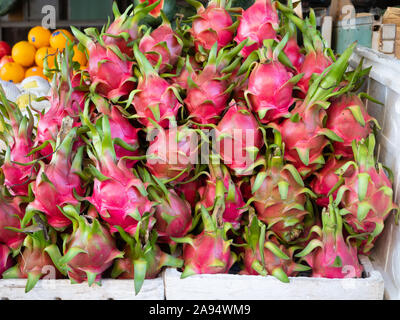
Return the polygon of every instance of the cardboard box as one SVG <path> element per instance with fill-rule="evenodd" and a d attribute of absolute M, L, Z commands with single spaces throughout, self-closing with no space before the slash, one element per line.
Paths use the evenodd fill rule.
<path fill-rule="evenodd" d="M 383 14 L 382 23 L 385 24 L 396 24 L 396 35 L 395 48 L 396 46 L 395 53 L 396 57 L 400 59 L 400 8 L 390 7 L 388 7 L 384 15 Z"/>

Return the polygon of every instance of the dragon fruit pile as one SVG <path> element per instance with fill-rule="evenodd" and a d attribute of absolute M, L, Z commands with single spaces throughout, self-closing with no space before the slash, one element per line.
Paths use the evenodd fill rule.
<path fill-rule="evenodd" d="M 369 69 L 347 69 L 354 44 L 339 57 L 327 48 L 316 27 L 316 19 L 313 11 L 304 21 L 296 15 L 292 6 L 269 0 L 257 0 L 246 10 L 231 7 L 225 0 L 210 0 L 207 6 L 193 0 L 187 1 L 197 9 L 197 15 L 169 22 L 163 12 L 161 25 L 151 28 L 141 22 L 160 2 L 146 1 L 121 13 L 114 3 L 115 20 L 100 31 L 92 27 L 82 31 L 71 27 L 81 49 L 87 51 L 89 63 L 86 71 L 73 61 L 73 42 L 58 56 L 55 68 L 46 70 L 52 81 L 49 110 L 43 114 L 30 107 L 25 115 L 0 91 L 0 133 L 7 146 L 1 161 L 0 236 L 0 274 L 5 278 L 27 278 L 26 292 L 31 290 L 40 278 L 69 278 L 73 283 L 88 282 L 90 286 L 103 278 L 134 279 L 136 293 L 140 292 L 144 279 L 156 278 L 164 267 L 178 268 L 183 278 L 196 274 L 238 273 L 248 275 L 271 275 L 286 283 L 295 275 L 332 278 L 362 277 L 363 269 L 357 255 L 368 255 L 383 230 L 385 219 L 399 208 L 394 204 L 390 171 L 374 159 L 376 121 L 368 114 L 363 100 L 372 98 L 358 92 Z"/>

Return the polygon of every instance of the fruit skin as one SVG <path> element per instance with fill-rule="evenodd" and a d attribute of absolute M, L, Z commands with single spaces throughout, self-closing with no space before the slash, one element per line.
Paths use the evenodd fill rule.
<path fill-rule="evenodd" d="M 344 183 L 338 191 L 337 197 L 335 201 L 345 210 L 343 219 L 348 226 L 347 231 L 351 234 L 366 234 L 363 240 L 357 241 L 359 254 L 369 254 L 377 238 L 381 233 L 384 227 L 384 222 L 392 211 L 397 211 L 397 217 L 399 210 L 398 206 L 393 202 L 393 194 L 392 183 L 387 176 L 381 164 L 375 162 L 374 156 L 375 142 L 375 138 L 372 133 L 368 138 L 362 140 L 358 143 L 354 143 L 354 149 L 355 162 L 349 162 L 340 170 L 345 173 L 344 178 Z M 353 173 L 349 175 L 347 169 L 351 169 L 353 165 Z"/>
<path fill-rule="evenodd" d="M 331 130 L 344 140 L 341 142 L 333 142 L 333 146 L 335 150 L 335 154 L 343 156 L 345 158 L 352 158 L 353 156 L 352 143 L 354 140 L 358 142 L 363 139 L 367 138 L 372 131 L 371 122 L 376 122 L 376 120 L 369 115 L 363 103 L 359 97 L 353 94 L 347 94 L 334 99 L 333 100 L 327 112 L 327 120 L 326 127 Z"/>
<path fill-rule="evenodd" d="M 86 217 L 79 215 L 79 210 L 70 205 L 63 208 L 64 214 L 72 221 L 73 227 L 72 233 L 65 237 L 63 248 L 64 248 L 64 256 L 60 259 L 59 263 L 67 268 L 69 277 L 73 283 L 80 283 L 87 280 L 90 287 L 95 282 L 100 281 L 103 272 L 112 266 L 114 260 L 123 256 L 123 252 L 119 251 L 116 246 L 115 241 L 108 230 L 95 218 Z"/>
<path fill-rule="evenodd" d="M 252 71 L 249 78 L 248 89 L 245 93 L 246 98 L 251 106 L 254 112 L 259 115 L 259 118 L 262 123 L 268 123 L 283 117 L 288 114 L 289 108 L 294 102 L 292 91 L 293 92 L 294 83 L 289 81 L 293 75 L 289 72 L 288 72 L 286 67 L 278 61 L 273 61 L 266 64 L 258 64 Z M 269 90 L 265 90 L 265 86 L 269 88 Z"/>
<path fill-rule="evenodd" d="M 285 165 L 279 149 L 269 151 L 273 154 L 269 160 L 267 165 L 255 176 L 251 178 L 251 183 L 254 205 L 258 219 L 268 225 L 268 229 L 273 231 L 282 242 L 291 242 L 297 239 L 301 234 L 304 228 L 303 224 L 305 216 L 309 214 L 306 208 L 307 195 L 313 196 L 313 193 L 305 187 L 301 177 L 297 170 L 290 164 Z"/>
<path fill-rule="evenodd" d="M 24 67 L 29 67 L 33 65 L 35 61 L 36 47 L 31 44 L 27 41 L 20 41 L 13 46 L 11 55 L 14 61 Z"/>
<path fill-rule="evenodd" d="M 47 59 L 48 68 L 52 70 L 55 66 L 55 62 L 58 51 L 58 50 L 51 47 L 42 47 L 37 50 L 35 57 L 35 61 L 36 65 L 42 68 L 44 67 L 44 60 Z"/>
<path fill-rule="evenodd" d="M 4 41 L 0 41 L 0 58 L 3 58 L 5 56 L 11 55 L 11 48 L 8 43 Z"/>
<path fill-rule="evenodd" d="M 41 26 L 36 26 L 31 29 L 28 34 L 28 41 L 38 49 L 42 47 L 46 47 L 50 46 L 50 42 L 49 41 L 51 36 L 51 32 L 48 29 Z"/>
<path fill-rule="evenodd" d="M 12 249 L 18 249 L 22 243 L 24 239 L 24 234 L 10 230 L 4 228 L 8 227 L 20 228 L 20 219 L 22 219 L 24 215 L 20 207 L 21 200 L 17 197 L 12 198 L 0 194 L 0 242 L 6 245 Z"/>
<path fill-rule="evenodd" d="M 294 67 L 297 71 L 299 73 L 300 73 L 301 68 L 304 63 L 305 57 L 301 52 L 301 50 L 297 42 L 297 40 L 295 36 L 290 37 L 290 38 L 283 51 L 289 59 Z"/>
<path fill-rule="evenodd" d="M 339 209 L 333 202 L 333 198 L 327 208 L 324 208 L 322 212 L 322 230 L 319 230 L 320 238 L 311 240 L 303 251 L 295 255 L 302 258 L 313 268 L 312 277 L 337 278 L 360 278 L 363 269 L 358 260 L 357 249 L 350 241 L 346 241 L 343 237 L 343 220 Z"/>
<path fill-rule="evenodd" d="M 23 80 L 25 75 L 25 71 L 23 67 L 19 64 L 15 62 L 6 62 L 1 68 L 0 72 L 0 76 L 1 80 L 10 82 L 15 83 L 19 83 Z"/>
<path fill-rule="evenodd" d="M 5 64 L 9 62 L 14 62 L 11 55 L 7 55 L 3 56 L 0 60 L 0 70 L 4 65 Z"/>
<path fill-rule="evenodd" d="M 176 124 L 176 117 L 181 104 L 176 95 L 176 88 L 168 83 L 165 79 L 161 78 L 135 43 L 134 48 L 134 53 L 141 72 L 141 76 L 132 102 L 138 116 L 138 121 L 143 125 L 147 127 L 155 127 L 154 121 L 163 128 L 167 128 Z"/>
<path fill-rule="evenodd" d="M 232 27 L 233 22 L 231 17 L 224 7 L 217 1 L 210 1 L 205 9 L 202 5 L 197 8 L 197 13 L 192 22 L 192 27 L 190 32 L 194 40 L 196 51 L 200 51 L 200 46 L 206 50 L 210 50 L 215 43 L 218 43 L 218 51 L 227 45 L 232 41 L 234 34 Z"/>
<path fill-rule="evenodd" d="M 198 149 L 198 137 L 196 131 L 185 126 L 181 126 L 163 130 L 156 130 L 157 134 L 153 141 L 151 141 L 147 152 L 148 160 L 147 158 L 146 166 L 154 176 L 163 182 L 170 180 L 175 181 L 184 181 L 190 174 L 193 170 L 197 155 Z"/>
<path fill-rule="evenodd" d="M 49 41 L 51 47 L 55 49 L 58 49 L 61 53 L 66 47 L 67 43 L 67 39 L 73 42 L 75 40 L 74 37 L 68 30 L 64 29 L 57 29 L 52 33 L 50 38 Z"/>
<path fill-rule="evenodd" d="M 35 179 L 37 171 L 31 162 L 35 160 L 35 155 L 27 155 L 31 152 L 33 145 L 33 138 L 34 120 L 32 114 L 28 117 L 22 115 L 21 111 L 17 105 L 8 101 L 5 96 L 4 90 L 0 88 L 0 95 L 3 108 L 3 113 L 0 117 L 7 116 L 11 126 L 4 130 L 4 134 L 7 132 L 9 136 L 7 141 L 8 145 L 7 146 L 3 164 L 1 168 L 4 176 L 4 185 L 8 188 L 10 193 L 15 196 L 28 196 L 29 183 Z"/>
<path fill-rule="evenodd" d="M 13 262 L 12 263 L 12 259 L 10 255 L 11 251 L 10 250 L 6 245 L 0 244 L 0 280 L 2 277 L 3 272 L 11 267 Z"/>
<path fill-rule="evenodd" d="M 39 76 L 47 80 L 47 76 L 46 78 L 43 73 L 43 69 L 41 67 L 35 66 L 30 68 L 25 71 L 25 78 L 27 78 L 33 76 Z"/>
<path fill-rule="evenodd" d="M 222 222 L 229 223 L 237 230 L 240 226 L 240 221 L 243 213 L 247 210 L 240 189 L 236 186 L 232 180 L 228 170 L 224 165 L 210 164 L 210 176 L 207 180 L 205 186 L 199 188 L 200 200 L 197 206 L 204 206 L 208 210 L 212 210 L 221 205 Z"/>
<path fill-rule="evenodd" d="M 74 62 L 78 62 L 81 66 L 86 66 L 87 62 L 87 59 L 85 53 L 80 50 L 79 50 L 77 45 L 75 45 L 74 44 L 73 49 L 74 54 L 72 59 Z"/>
<path fill-rule="evenodd" d="M 225 165 L 231 169 L 236 176 L 252 175 L 253 171 L 251 168 L 255 161 L 259 151 L 262 147 L 264 143 L 262 133 L 259 129 L 257 120 L 243 103 L 232 100 L 228 110 L 216 127 L 216 138 L 220 145 L 219 154 Z"/>
<path fill-rule="evenodd" d="M 201 214 L 205 228 L 199 235 L 184 240 L 183 250 L 184 268 L 181 278 L 185 278 L 195 274 L 211 274 L 228 273 L 234 262 L 235 258 L 230 249 L 230 247 L 232 240 L 227 240 L 223 229 L 215 219 L 215 216 L 211 218 L 205 207 L 201 206 Z"/>
<path fill-rule="evenodd" d="M 77 128 L 72 128 L 72 118 L 66 117 L 63 122 L 52 159 L 48 165 L 42 163 L 36 179 L 31 186 L 35 200 L 28 205 L 25 216 L 23 220 L 23 225 L 26 225 L 34 213 L 37 211 L 43 212 L 47 218 L 48 224 L 55 228 L 61 229 L 70 225 L 70 220 L 62 214 L 59 208 L 68 204 L 75 205 L 80 204 L 74 195 L 83 196 L 85 191 L 82 187 L 80 178 L 78 174 L 81 172 L 81 168 L 83 153 L 83 145 L 74 155 L 72 150 L 74 141 L 76 140 Z M 61 141 L 63 134 L 66 137 Z"/>
<path fill-rule="evenodd" d="M 249 38 L 253 43 L 246 46 L 242 49 L 241 54 L 244 58 L 247 58 L 251 52 L 261 47 L 264 39 L 275 39 L 277 35 L 275 30 L 279 27 L 279 20 L 277 12 L 274 6 L 272 5 L 270 0 L 256 0 L 254 4 L 246 10 L 242 12 L 242 15 L 238 18 L 239 24 L 236 36 L 234 39 L 237 43 L 240 43 L 246 39 Z"/>
<path fill-rule="evenodd" d="M 108 117 L 104 115 L 101 122 L 102 128 L 102 132 L 91 124 L 89 120 L 85 118 L 85 124 L 90 126 L 95 153 L 89 152 L 90 157 L 97 167 L 91 166 L 92 173 L 95 177 L 94 181 L 93 194 L 86 199 L 92 203 L 102 217 L 109 225 L 112 233 L 118 231 L 114 226 L 119 226 L 131 235 L 135 234 L 138 222 L 143 215 L 153 211 L 153 203 L 147 198 L 148 194 L 142 181 L 133 174 L 132 170 L 128 169 L 123 159 L 117 161 L 114 148 L 112 142 L 109 122 Z"/>
<path fill-rule="evenodd" d="M 175 66 L 182 52 L 183 46 L 182 42 L 176 34 L 172 29 L 169 23 L 164 22 L 163 24 L 149 34 L 145 34 L 141 39 L 139 44 L 139 48 L 142 53 L 145 53 L 146 57 L 153 67 L 156 66 L 158 61 L 161 55 L 162 61 L 159 67 L 159 73 L 162 73 L 170 69 Z M 146 53 L 147 52 L 157 52 L 155 53 Z"/>
<path fill-rule="evenodd" d="M 322 207 L 327 207 L 329 203 L 329 197 L 328 195 L 332 189 L 340 181 L 340 177 L 337 171 L 347 163 L 347 160 L 338 160 L 333 156 L 328 159 L 328 160 L 322 169 L 315 173 L 314 174 L 315 176 L 311 182 L 310 186 L 314 193 L 318 194 L 320 197 L 316 201 L 317 204 Z M 336 198 L 337 190 L 332 193 L 334 198 Z M 351 174 L 351 168 L 345 173 L 347 174 Z"/>

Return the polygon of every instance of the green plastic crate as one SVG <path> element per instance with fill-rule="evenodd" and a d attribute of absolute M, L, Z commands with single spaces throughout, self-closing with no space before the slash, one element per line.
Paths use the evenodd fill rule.
<path fill-rule="evenodd" d="M 347 47 L 355 41 L 357 41 L 359 45 L 371 48 L 372 44 L 372 31 L 374 19 L 372 15 L 367 15 L 369 16 L 364 16 L 355 18 L 351 20 L 339 21 L 334 27 L 333 34 L 334 32 L 334 40 L 335 48 L 338 53 L 343 53 Z"/>
<path fill-rule="evenodd" d="M 112 11 L 112 6 L 113 0 L 69 0 L 69 10 L 68 8 L 69 16 L 69 20 L 76 21 L 98 20 L 102 20 L 107 21 L 107 17 L 113 18 Z"/>

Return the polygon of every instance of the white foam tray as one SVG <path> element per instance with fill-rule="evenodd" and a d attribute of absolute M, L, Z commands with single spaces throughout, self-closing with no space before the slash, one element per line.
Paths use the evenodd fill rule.
<path fill-rule="evenodd" d="M 368 277 L 357 279 L 352 278 L 338 279 L 317 278 L 305 277 L 290 277 L 290 283 L 284 283 L 271 276 L 255 276 L 224 274 L 211 275 L 207 274 L 192 276 L 184 279 L 180 279 L 181 273 L 172 268 L 165 270 L 164 275 L 165 294 L 167 300 L 258 300 L 382 300 L 384 293 L 384 283 L 383 278 L 379 271 L 373 269 L 372 265 L 367 257 L 361 255 L 360 260 Z"/>
<path fill-rule="evenodd" d="M 14 279 L 0 280 L 0 300 L 164 300 L 164 290 L 163 279 L 160 277 L 156 279 L 145 280 L 142 288 L 139 294 L 135 297 L 134 288 L 134 284 L 133 280 L 123 280 L 105 279 L 101 281 L 101 286 L 95 285 L 89 287 L 87 283 L 75 284 L 71 284 L 69 280 L 39 280 L 36 286 L 29 293 L 25 293 L 25 289 L 26 279 Z"/>

